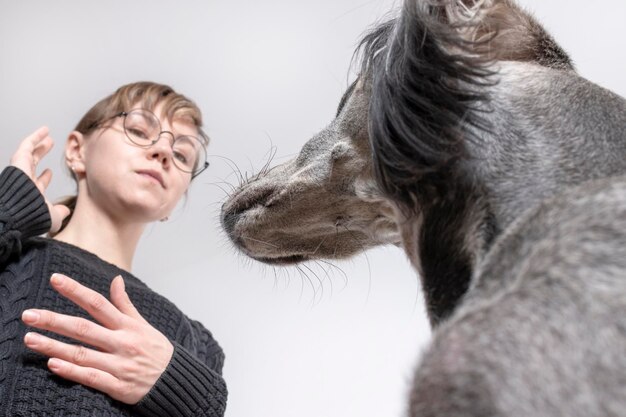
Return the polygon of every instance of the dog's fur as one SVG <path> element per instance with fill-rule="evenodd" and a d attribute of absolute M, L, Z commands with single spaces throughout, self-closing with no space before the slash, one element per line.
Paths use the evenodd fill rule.
<path fill-rule="evenodd" d="M 626 244 L 626 177 L 602 179 L 569 189 L 555 198 L 545 200 L 515 221 L 496 242 L 477 270 L 467 295 L 452 316 L 437 329 L 432 344 L 417 371 L 410 400 L 410 415 L 417 417 L 475 417 L 496 416 L 589 417 L 624 416 L 626 412 Z"/>
<path fill-rule="evenodd" d="M 568 56 L 532 18 L 509 0 L 406 0 L 399 17 L 378 27 L 362 41 L 363 63 L 360 76 L 342 98 L 336 120 L 306 144 L 298 157 L 244 184 L 223 206 L 222 222 L 231 239 L 244 253 L 267 263 L 284 264 L 319 258 L 344 258 L 381 243 L 401 244 L 420 276 L 431 322 L 436 328 L 432 344 L 416 374 L 410 409 L 411 416 L 617 416 L 626 413 L 626 289 L 625 240 L 626 180 L 612 177 L 626 173 L 626 101 L 576 75 Z"/>

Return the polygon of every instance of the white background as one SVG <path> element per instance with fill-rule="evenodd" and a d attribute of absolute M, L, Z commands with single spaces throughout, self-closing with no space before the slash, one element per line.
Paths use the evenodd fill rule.
<path fill-rule="evenodd" d="M 213 140 L 209 154 L 231 158 L 243 171 L 253 172 L 264 164 L 272 144 L 277 147 L 276 163 L 295 155 L 303 143 L 332 119 L 341 94 L 355 74 L 348 70 L 352 53 L 361 34 L 393 8 L 392 0 L 245 1 L 207 0 L 188 1 L 0 0 L 0 160 L 5 165 L 19 140 L 40 125 L 47 124 L 58 144 L 42 165 L 53 168 L 56 175 L 48 196 L 56 197 L 73 192 L 73 185 L 61 168 L 61 144 L 88 107 L 124 83 L 147 79 L 168 84 L 194 99 L 205 112 L 207 131 Z M 231 167 L 221 158 L 211 157 L 211 168 L 194 182 L 187 203 L 167 222 L 150 226 L 136 258 L 133 272 L 213 331 L 228 356 L 224 372 L 230 391 L 227 417 L 261 416 L 288 417 L 402 416 L 413 367 L 430 336 L 417 279 L 399 248 L 384 247 L 325 270 L 314 264 L 304 275 L 294 269 L 280 270 L 254 263 L 237 254 L 219 228 L 219 208 L 226 195 L 221 190 L 222 182 L 237 183 Z M 622 0 L 527 0 L 520 2 L 530 8 L 571 55 L 582 75 L 624 96 L 626 92 L 623 20 L 626 16 L 626 3 Z"/>

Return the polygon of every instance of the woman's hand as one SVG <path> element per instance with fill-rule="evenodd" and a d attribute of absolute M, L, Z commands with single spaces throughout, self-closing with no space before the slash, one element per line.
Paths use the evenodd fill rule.
<path fill-rule="evenodd" d="M 119 401 L 129 404 L 136 404 L 148 393 L 168 365 L 173 353 L 173 345 L 165 336 L 149 324 L 137 311 L 127 295 L 122 277 L 118 276 L 113 279 L 110 290 L 111 303 L 102 295 L 82 285 L 70 278 L 59 274 L 54 274 L 51 279 L 51 284 L 58 292 L 84 309 L 102 325 L 97 324 L 85 319 L 60 314 L 44 310 L 26 310 L 22 316 L 23 321 L 30 326 L 46 330 L 75 339 L 97 349 L 67 344 L 35 333 L 26 333 L 24 340 L 26 345 L 31 349 L 50 357 L 47 365 L 51 371 L 62 377 L 96 389 Z"/>
<path fill-rule="evenodd" d="M 63 219 L 69 215 L 69 210 L 66 206 L 51 204 L 45 196 L 45 192 L 51 180 L 52 176 L 51 170 L 47 169 L 38 177 L 36 171 L 37 165 L 46 154 L 50 151 L 53 146 L 53 139 L 49 136 L 47 127 L 41 127 L 23 140 L 12 157 L 10 164 L 20 169 L 30 177 L 44 197 L 50 213 L 52 224 L 50 232 L 54 233 L 60 229 Z"/>

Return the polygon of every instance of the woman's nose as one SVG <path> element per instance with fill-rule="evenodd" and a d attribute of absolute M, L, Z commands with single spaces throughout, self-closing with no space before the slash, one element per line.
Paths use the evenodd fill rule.
<path fill-rule="evenodd" d="M 171 160 L 172 156 L 172 143 L 173 139 L 172 135 L 167 132 L 162 132 L 154 144 L 150 148 L 153 157 L 163 162 L 167 162 Z"/>

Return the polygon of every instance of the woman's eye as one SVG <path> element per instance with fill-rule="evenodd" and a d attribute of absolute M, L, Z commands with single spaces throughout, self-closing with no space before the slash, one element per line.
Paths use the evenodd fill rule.
<path fill-rule="evenodd" d="M 148 139 L 148 137 L 147 133 L 143 130 L 139 128 L 135 128 L 131 127 L 127 129 L 129 134 L 130 134 L 138 138 L 144 139 Z"/>
<path fill-rule="evenodd" d="M 175 151 L 174 153 L 174 157 L 180 162 L 186 165 L 188 160 L 188 159 L 183 153 Z"/>

